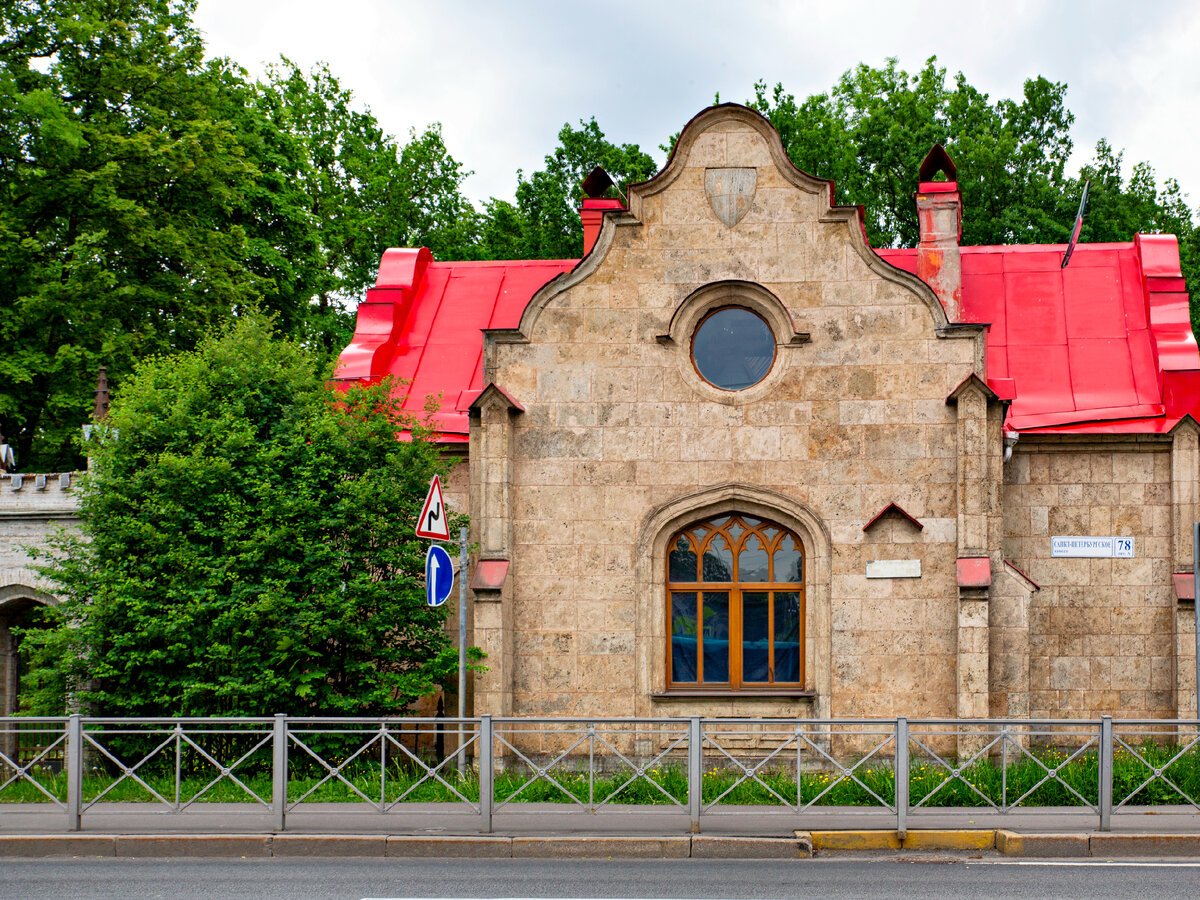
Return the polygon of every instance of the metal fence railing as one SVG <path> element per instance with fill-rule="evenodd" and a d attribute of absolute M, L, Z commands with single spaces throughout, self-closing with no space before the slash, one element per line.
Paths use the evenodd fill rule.
<path fill-rule="evenodd" d="M 748 810 L 811 815 L 857 811 L 892 817 L 902 833 L 910 814 L 1074 808 L 1096 816 L 1100 830 L 1110 829 L 1112 816 L 1161 803 L 1200 812 L 1200 720 L 818 719 L 720 718 L 297 718 L 105 718 L 74 715 L 61 718 L 0 718 L 0 819 L 26 811 L 60 810 L 69 830 L 80 830 L 87 815 L 135 809 L 180 814 L 219 802 L 228 810 L 264 813 L 275 831 L 286 830 L 288 815 L 320 803 L 340 803 L 344 809 L 427 816 L 447 812 L 476 817 L 481 831 L 491 832 L 494 816 L 554 801 L 566 812 L 640 811 L 676 814 L 698 832 L 705 817 Z"/>

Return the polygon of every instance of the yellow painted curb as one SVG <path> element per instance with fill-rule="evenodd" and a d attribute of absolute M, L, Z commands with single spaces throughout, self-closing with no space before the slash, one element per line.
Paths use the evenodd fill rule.
<path fill-rule="evenodd" d="M 901 842 L 896 831 L 810 831 L 813 850 L 901 850 Z"/>
<path fill-rule="evenodd" d="M 981 829 L 977 830 L 932 830 L 910 831 L 902 842 L 896 831 L 812 831 L 807 833 L 811 836 L 813 850 L 839 850 L 862 851 L 891 850 L 950 851 L 990 850 L 996 847 L 996 834 L 995 830 Z"/>
<path fill-rule="evenodd" d="M 921 831 L 909 831 L 902 845 L 905 850 L 987 850 L 994 849 L 996 841 L 996 832 L 992 830 L 923 830 Z"/>

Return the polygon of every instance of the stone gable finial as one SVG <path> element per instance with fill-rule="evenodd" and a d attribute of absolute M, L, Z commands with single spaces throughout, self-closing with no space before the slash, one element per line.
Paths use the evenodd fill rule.
<path fill-rule="evenodd" d="M 105 366 L 101 364 L 96 387 L 94 406 L 92 414 L 92 422 L 99 423 L 107 417 L 110 406 L 110 397 Z"/>

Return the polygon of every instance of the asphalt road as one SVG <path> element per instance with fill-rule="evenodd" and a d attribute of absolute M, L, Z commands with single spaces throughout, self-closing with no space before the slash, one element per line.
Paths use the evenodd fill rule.
<path fill-rule="evenodd" d="M 1200 861 L 1108 863 L 1102 861 L 1040 864 L 1002 860 L 903 861 L 831 858 L 789 861 L 657 860 L 584 860 L 240 859 L 166 860 L 142 859 L 0 860 L 0 899 L 53 898 L 57 900 L 160 898 L 171 900 L 246 898 L 273 900 L 451 897 L 460 898 L 551 897 L 598 898 L 1006 898 L 1152 897 L 1159 900 L 1200 896 Z"/>

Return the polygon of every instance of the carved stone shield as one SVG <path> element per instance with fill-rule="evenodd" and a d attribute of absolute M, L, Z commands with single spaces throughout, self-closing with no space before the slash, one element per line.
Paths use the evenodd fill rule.
<path fill-rule="evenodd" d="M 715 214 L 728 228 L 736 225 L 750 210 L 756 190 L 756 169 L 751 167 L 740 168 L 710 168 L 706 170 L 705 185 L 707 197 Z"/>

